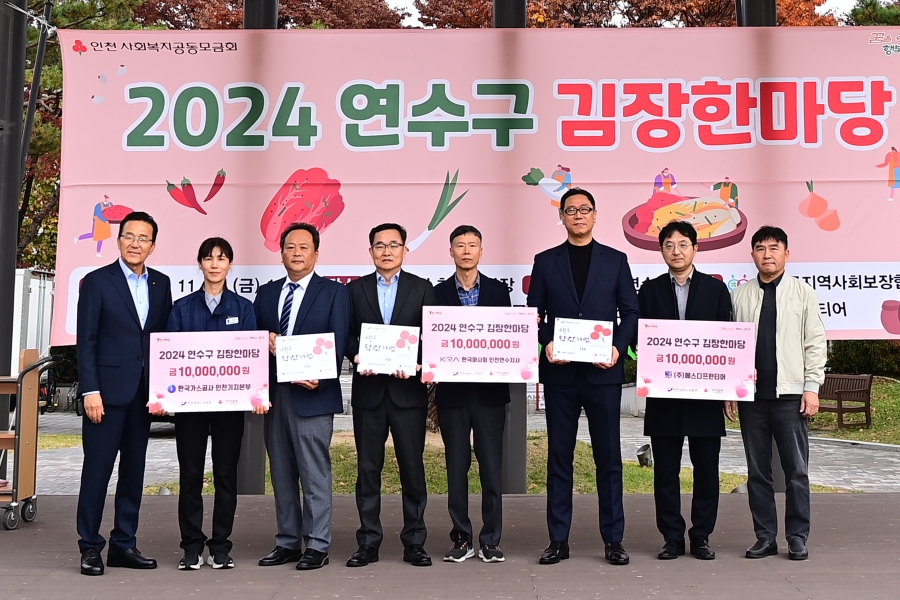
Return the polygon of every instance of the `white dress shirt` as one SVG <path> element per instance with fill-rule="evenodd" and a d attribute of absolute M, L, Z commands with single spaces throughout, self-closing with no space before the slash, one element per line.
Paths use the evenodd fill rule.
<path fill-rule="evenodd" d="M 300 284 L 294 289 L 288 330 L 289 334 L 294 331 L 297 315 L 301 304 L 314 272 L 313 271 L 296 282 L 292 282 L 290 278 L 286 276 L 279 299 L 277 316 L 280 320 L 285 300 L 289 291 L 289 283 L 295 283 Z"/>

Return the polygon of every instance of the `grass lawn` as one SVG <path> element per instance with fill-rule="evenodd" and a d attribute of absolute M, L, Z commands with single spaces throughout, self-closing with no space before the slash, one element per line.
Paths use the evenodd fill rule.
<path fill-rule="evenodd" d="M 333 472 L 333 493 L 338 494 L 353 494 L 357 470 L 356 449 L 352 443 L 341 442 L 332 444 L 331 453 Z M 527 493 L 546 494 L 546 470 L 547 440 L 546 433 L 534 432 L 528 434 L 527 443 L 528 460 L 527 477 Z M 590 446 L 582 442 L 577 442 L 575 453 L 574 492 L 581 494 L 596 494 L 596 483 L 594 465 Z M 443 448 L 433 445 L 427 445 L 424 454 L 428 492 L 432 494 L 447 494 L 446 471 Z M 626 494 L 648 494 L 653 492 L 653 469 L 641 468 L 635 461 L 624 461 L 623 466 L 624 489 Z M 382 475 L 382 494 L 400 494 L 401 490 L 393 447 L 386 448 L 385 465 Z M 720 473 L 720 491 L 727 493 L 739 485 L 746 482 L 746 476 L 724 473 Z M 471 494 L 481 494 L 476 461 L 473 454 L 473 466 L 469 474 L 469 489 Z M 690 492 L 692 488 L 692 469 L 686 468 L 681 471 L 682 492 Z M 214 493 L 213 475 L 209 472 L 205 474 L 204 493 L 210 494 Z M 845 491 L 821 486 L 811 486 L 814 492 L 840 492 Z M 145 494 L 158 494 L 160 485 L 145 487 Z M 176 495 L 179 488 L 177 482 L 163 484 Z M 271 480 L 267 470 L 266 479 L 266 494 L 272 494 Z"/>
<path fill-rule="evenodd" d="M 38 436 L 38 450 L 48 450 L 75 447 L 81 446 L 82 438 L 80 434 L 46 434 L 40 433 Z"/>

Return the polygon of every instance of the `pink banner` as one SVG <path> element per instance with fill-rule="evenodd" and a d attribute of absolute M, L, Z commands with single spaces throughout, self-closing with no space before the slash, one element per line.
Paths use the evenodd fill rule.
<path fill-rule="evenodd" d="M 116 258 L 116 224 L 131 210 L 146 210 L 158 220 L 161 234 L 150 264 L 170 274 L 175 298 L 196 289 L 202 280 L 194 262 L 196 247 L 211 234 L 228 238 L 237 252 L 228 287 L 252 299 L 259 285 L 283 273 L 278 254 L 278 235 L 291 221 L 308 221 L 323 231 L 319 273 L 345 282 L 372 270 L 366 234 L 378 221 L 397 221 L 410 230 L 408 269 L 436 281 L 453 273 L 447 252 L 449 231 L 461 223 L 476 225 L 484 234 L 483 272 L 507 281 L 515 304 L 524 304 L 533 254 L 565 240 L 557 210 L 560 196 L 573 185 L 591 190 L 598 200 L 597 239 L 629 253 L 636 285 L 664 271 L 655 235 L 671 218 L 692 222 L 701 238 L 698 266 L 734 287 L 754 275 L 748 238 L 762 224 L 780 225 L 790 234 L 790 272 L 816 287 L 830 338 L 900 338 L 900 259 L 894 242 L 900 209 L 900 124 L 896 108 L 900 29 L 846 28 L 727 28 L 583 30 L 353 31 L 60 31 L 65 93 L 57 290 L 53 344 L 74 343 L 78 283 L 85 273 Z"/>
<path fill-rule="evenodd" d="M 726 322 L 640 319 L 638 329 L 637 395 L 645 397 L 738 401 L 752 401 L 754 397 L 755 365 L 755 327 L 753 323 L 730 323 Z"/>

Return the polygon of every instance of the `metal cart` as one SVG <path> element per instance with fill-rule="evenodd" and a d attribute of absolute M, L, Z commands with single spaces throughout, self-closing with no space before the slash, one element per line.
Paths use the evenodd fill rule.
<path fill-rule="evenodd" d="M 13 449 L 13 477 L 11 482 L 0 488 L 0 503 L 6 502 L 5 506 L 0 506 L 5 512 L 3 516 L 3 527 L 7 530 L 17 529 L 19 522 L 19 515 L 24 522 L 32 522 L 37 515 L 36 475 L 38 414 L 39 410 L 38 403 L 41 367 L 58 361 L 60 357 L 50 356 L 39 359 L 38 351 L 33 349 L 22 350 L 20 357 L 20 372 L 17 377 L 0 377 L 0 394 L 17 394 L 17 407 L 14 431 L 0 432 L 0 453 L 6 454 Z"/>

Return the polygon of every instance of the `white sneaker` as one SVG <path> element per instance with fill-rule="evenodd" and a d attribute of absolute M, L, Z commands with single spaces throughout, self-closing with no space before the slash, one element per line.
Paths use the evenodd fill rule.
<path fill-rule="evenodd" d="M 466 559 L 471 558 L 475 555 L 473 545 L 467 541 L 457 541 L 452 549 L 445 555 L 443 560 L 446 562 L 451 562 L 460 563 L 465 561 Z"/>
<path fill-rule="evenodd" d="M 199 570 L 203 563 L 202 558 L 198 554 L 188 551 L 180 561 L 178 567 L 179 570 Z"/>
<path fill-rule="evenodd" d="M 228 554 L 222 553 L 212 555 L 211 553 L 208 557 L 208 564 L 214 568 L 212 569 L 231 569 L 235 566 L 232 558 Z"/>

